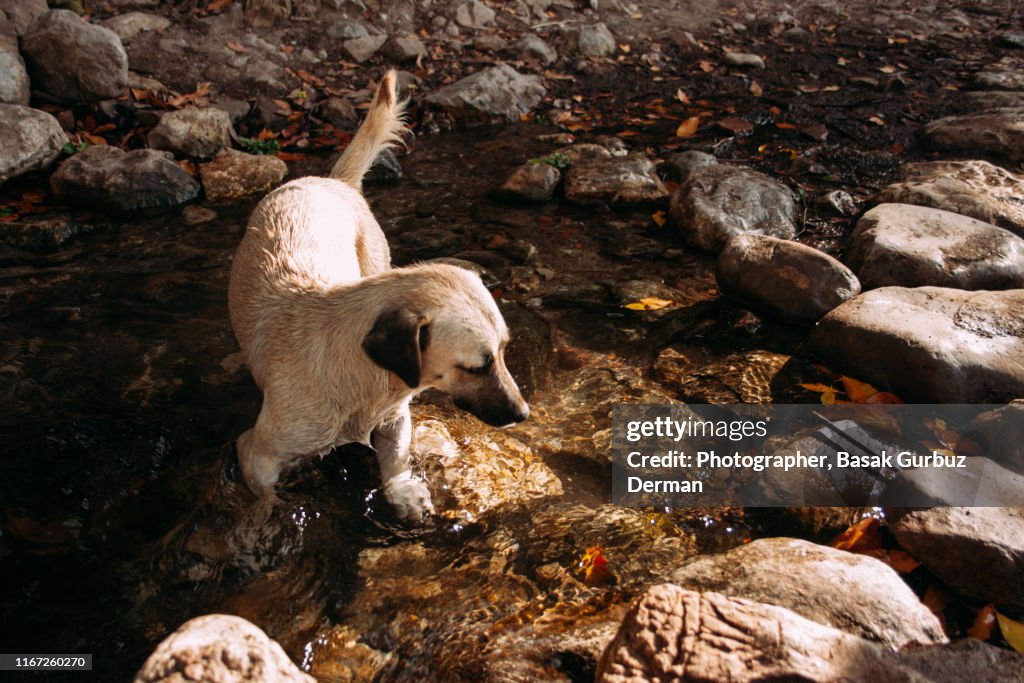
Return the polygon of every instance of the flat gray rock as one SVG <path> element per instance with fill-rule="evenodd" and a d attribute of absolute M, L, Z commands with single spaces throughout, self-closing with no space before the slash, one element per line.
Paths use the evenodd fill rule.
<path fill-rule="evenodd" d="M 615 53 L 617 47 L 615 37 L 604 23 L 583 25 L 575 35 L 575 47 L 584 56 L 592 58 L 607 57 Z"/>
<path fill-rule="evenodd" d="M 87 23 L 74 13 L 67 10 L 52 10 L 40 18 L 22 38 L 21 48 L 27 65 L 33 91 L 52 99 L 64 102 L 95 101 L 120 97 L 128 83 L 128 59 L 120 39 L 109 29 Z"/>
<path fill-rule="evenodd" d="M 1024 573 L 1024 508 L 1008 508 L 942 507 L 905 512 L 897 509 L 890 518 L 889 527 L 899 544 L 923 564 L 938 578 L 962 593 L 986 602 L 1024 606 L 1024 583 L 1020 578 Z"/>
<path fill-rule="evenodd" d="M 284 161 L 272 155 L 254 155 L 230 149 L 223 149 L 214 160 L 200 166 L 200 174 L 204 191 L 208 199 L 213 201 L 238 198 L 266 193 L 287 175 L 287 166 Z"/>
<path fill-rule="evenodd" d="M 761 173 L 748 168 L 723 164 L 713 164 L 694 169 L 689 178 L 672 196 L 671 213 L 677 228 L 685 239 L 702 248 L 711 251 L 720 251 L 732 236 L 743 233 L 763 234 L 789 240 L 796 235 L 796 203 L 790 190 L 777 181 Z"/>
<path fill-rule="evenodd" d="M 861 292 L 861 284 L 851 270 L 834 258 L 814 248 L 791 241 L 763 235 L 746 233 L 734 236 L 726 244 L 719 256 L 716 269 L 716 279 L 722 291 L 759 313 L 766 312 L 792 322 L 813 323 L 842 303 Z"/>
<path fill-rule="evenodd" d="M 1024 286 L 1024 240 L 1008 231 L 972 218 L 943 210 L 906 204 L 880 204 L 866 213 L 859 221 L 852 235 L 846 261 L 856 273 L 865 289 L 894 285 L 907 287 L 936 286 L 968 290 L 1018 288 Z"/>
<path fill-rule="evenodd" d="M 990 403 L 1004 402 L 1024 395 L 1024 290 L 966 292 L 956 289 L 929 287 L 913 288 L 885 287 L 864 293 L 840 306 L 821 319 L 806 341 L 805 350 L 840 372 L 862 379 L 909 402 Z"/>
<path fill-rule="evenodd" d="M 0 35 L 0 103 L 5 104 L 28 105 L 30 101 L 29 81 L 25 64 L 20 54 L 16 38 L 8 36 Z"/>
<path fill-rule="evenodd" d="M 114 146 L 92 146 L 64 161 L 50 179 L 52 191 L 59 201 L 103 207 L 123 211 L 173 207 L 191 200 L 198 195 L 200 187 L 198 182 L 173 162 L 169 153 L 146 149 L 125 152 Z"/>
<path fill-rule="evenodd" d="M 213 158 L 220 150 L 231 146 L 234 133 L 230 115 L 223 110 L 213 107 L 200 109 L 190 105 L 182 109 L 165 113 L 155 127 L 150 131 L 147 141 L 150 148 L 171 151 L 177 155 L 201 159 Z"/>
<path fill-rule="evenodd" d="M 16 104 L 0 104 L 0 130 L 4 130 L 4 135 L 0 136 L 0 183 L 27 172 L 45 169 L 59 157 L 68 138 L 55 117 L 45 112 Z"/>
<path fill-rule="evenodd" d="M 494 24 L 495 12 L 489 7 L 478 0 L 468 0 L 457 7 L 455 13 L 455 20 L 461 27 L 480 30 Z"/>
<path fill-rule="evenodd" d="M 912 644 L 939 644 L 947 641 L 939 620 L 917 597 L 896 571 L 878 559 L 791 538 L 770 538 L 757 540 L 724 553 L 696 558 L 671 574 L 667 580 L 691 590 L 716 593 L 784 607 L 812 620 L 896 649 Z"/>
<path fill-rule="evenodd" d="M 654 164 L 642 154 L 635 153 L 622 157 L 612 157 L 609 152 L 609 157 L 580 160 L 572 164 L 566 173 L 564 191 L 566 200 L 573 203 L 585 205 L 650 203 L 665 200 L 670 194 L 657 175 Z"/>
<path fill-rule="evenodd" d="M 898 172 L 899 181 L 884 188 L 875 199 L 876 203 L 902 203 L 931 207 L 965 215 L 1009 230 L 1024 238 L 1024 204 L 1019 200 L 1024 194 L 1024 176 L 982 160 L 944 161 L 910 163 L 902 166 Z"/>
<path fill-rule="evenodd" d="M 529 113 L 547 93 L 538 76 L 520 74 L 506 64 L 500 64 L 473 74 L 431 93 L 424 100 L 427 105 L 444 110 L 457 120 L 488 120 L 499 117 L 509 120 L 517 120 L 521 114 Z"/>
<path fill-rule="evenodd" d="M 988 110 L 973 114 L 943 118 L 925 125 L 921 132 L 922 139 L 931 148 L 941 151 L 969 154 L 985 153 L 1015 161 L 1024 159 L 1024 108 L 1014 107 Z"/>
<path fill-rule="evenodd" d="M 345 50 L 356 62 L 361 63 L 373 57 L 384 45 L 387 40 L 387 36 L 382 34 L 374 34 L 347 40 L 342 43 L 342 46 Z"/>
<path fill-rule="evenodd" d="M 103 22 L 102 26 L 114 32 L 123 43 L 127 43 L 141 33 L 149 31 L 161 31 L 171 26 L 171 21 L 165 17 L 154 14 L 142 12 L 129 12 L 111 18 Z"/>

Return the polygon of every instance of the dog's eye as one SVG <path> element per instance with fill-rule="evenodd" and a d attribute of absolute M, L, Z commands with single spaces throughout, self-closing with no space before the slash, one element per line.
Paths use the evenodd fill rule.
<path fill-rule="evenodd" d="M 469 368 L 464 367 L 463 370 L 468 373 L 478 375 L 488 374 L 494 362 L 493 356 L 488 354 L 484 358 L 482 365 L 477 367 Z"/>

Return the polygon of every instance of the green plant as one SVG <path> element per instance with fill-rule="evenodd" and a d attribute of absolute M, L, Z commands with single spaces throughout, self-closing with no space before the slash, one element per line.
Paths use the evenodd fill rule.
<path fill-rule="evenodd" d="M 558 152 L 543 158 L 530 159 L 531 164 L 545 163 L 559 169 L 564 169 L 569 167 L 573 163 L 568 155 Z"/>
<path fill-rule="evenodd" d="M 70 156 L 82 151 L 90 146 L 88 142 L 82 141 L 74 142 L 76 141 L 68 141 L 63 146 L 62 150 L 64 154 Z"/>
<path fill-rule="evenodd" d="M 274 139 L 269 139 L 261 140 L 253 138 L 239 138 L 240 143 L 250 154 L 262 155 L 273 154 L 280 150 L 280 145 L 278 141 Z"/>

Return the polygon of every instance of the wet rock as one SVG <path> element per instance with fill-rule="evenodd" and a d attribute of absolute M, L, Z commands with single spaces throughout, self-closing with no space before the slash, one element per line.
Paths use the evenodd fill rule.
<path fill-rule="evenodd" d="M 666 199 L 669 193 L 665 186 L 657 176 L 654 164 L 642 154 L 635 153 L 622 158 L 594 159 L 573 163 L 566 174 L 564 191 L 566 199 L 571 202 L 584 205 L 654 203 Z"/>
<path fill-rule="evenodd" d="M 1024 240 L 1008 231 L 966 216 L 936 209 L 905 204 L 880 204 L 866 213 L 859 221 L 852 235 L 846 261 L 855 271 L 866 289 L 893 285 L 911 287 L 930 285 L 968 290 L 1017 288 L 1024 286 Z"/>
<path fill-rule="evenodd" d="M 98 205 L 124 211 L 173 207 L 194 199 L 199 193 L 199 183 L 173 162 L 169 153 L 146 149 L 127 152 L 111 146 L 91 146 L 62 163 L 50 179 L 52 191 L 58 200 L 94 206 Z"/>
<path fill-rule="evenodd" d="M 318 681 L 334 683 L 364 681 L 373 681 L 388 659 L 386 653 L 366 645 L 355 630 L 345 626 L 333 626 L 326 633 L 322 633 L 316 638 L 310 665 L 310 672 Z"/>
<path fill-rule="evenodd" d="M 934 683 L 960 683 L 964 681 L 975 681 L 987 683 L 1013 683 L 1024 679 L 1024 655 L 971 638 L 967 638 L 945 646 L 924 648 L 909 648 L 895 655 L 900 664 L 913 669 Z"/>
<path fill-rule="evenodd" d="M 681 183 L 685 183 L 701 168 L 718 164 L 717 160 L 713 155 L 702 152 L 690 150 L 674 154 L 663 164 L 666 175 L 677 180 Z"/>
<path fill-rule="evenodd" d="M 47 168 L 59 157 L 68 138 L 55 117 L 42 111 L 15 104 L 0 104 L 0 129 L 6 132 L 0 139 L 0 184 L 21 174 Z"/>
<path fill-rule="evenodd" d="M 255 683 L 274 680 L 283 683 L 316 683 L 315 679 L 301 671 L 287 656 L 279 644 L 270 638 L 260 629 L 243 618 L 230 615 L 215 614 L 195 618 L 187 622 L 160 643 L 135 676 L 134 683 L 177 683 L 185 681 L 228 681 L 240 683 Z"/>
<path fill-rule="evenodd" d="M 927 679 L 896 663 L 894 653 L 869 641 L 811 621 L 786 609 L 717 594 L 688 591 L 673 584 L 660 584 L 649 589 L 633 603 L 620 629 L 601 657 L 595 679 L 601 683 L 621 683 L 657 680 L 675 681 L 690 680 L 749 682 L 768 680 L 834 681 L 840 680 L 865 681 L 879 680 L 924 683 Z"/>
<path fill-rule="evenodd" d="M 171 21 L 163 16 L 141 12 L 131 12 L 113 17 L 103 22 L 102 26 L 114 32 L 124 44 L 129 42 L 139 34 L 148 31 L 163 31 L 171 25 Z"/>
<path fill-rule="evenodd" d="M 11 36 L 0 35 L 0 104 L 28 105 L 30 100 L 29 81 L 25 64 L 19 53 L 17 39 Z"/>
<path fill-rule="evenodd" d="M 519 116 L 532 110 L 547 93 L 538 76 L 520 74 L 506 64 L 499 64 L 461 79 L 430 94 L 424 100 L 427 105 L 445 110 L 454 118 L 463 120 L 503 118 L 509 120 L 517 120 Z"/>
<path fill-rule="evenodd" d="M 978 112 L 992 108 L 1024 108 L 1024 91 L 973 91 L 961 93 L 961 99 L 967 109 L 971 111 Z"/>
<path fill-rule="evenodd" d="M 552 348 L 552 339 L 550 326 L 542 317 L 518 304 L 501 305 L 501 310 L 510 331 L 511 339 L 505 351 L 505 361 L 510 373 L 516 381 L 524 397 L 529 400 L 537 389 L 545 383 L 551 368 Z"/>
<path fill-rule="evenodd" d="M 231 146 L 234 133 L 229 113 L 214 107 L 200 109 L 192 106 L 165 113 L 148 135 L 148 144 L 150 148 L 170 151 L 178 155 L 201 159 L 210 159 L 221 150 Z"/>
<path fill-rule="evenodd" d="M 1019 580 L 1024 573 L 1024 508 L 964 507 L 939 507 L 924 510 L 902 511 L 887 511 L 890 529 L 901 546 L 922 563 L 937 577 L 963 594 L 986 602 L 1024 606 L 1024 584 Z"/>
<path fill-rule="evenodd" d="M 974 79 L 975 84 L 979 87 L 994 90 L 1024 90 L 1024 75 L 1016 71 L 983 71 L 975 74 Z"/>
<path fill-rule="evenodd" d="M 824 317 L 808 338 L 805 349 L 839 371 L 869 382 L 880 389 L 892 391 L 906 401 L 965 403 L 1004 402 L 1024 395 L 1024 370 L 1019 361 L 1024 353 L 1024 290 L 966 292 L 961 290 L 932 287 L 913 288 L 885 287 L 867 292 L 845 303 Z"/>
<path fill-rule="evenodd" d="M 1024 48 L 1024 33 L 1012 31 L 1008 31 L 997 35 L 994 40 L 996 44 L 1007 47 L 1020 48 Z"/>
<path fill-rule="evenodd" d="M 706 250 L 720 251 L 731 236 L 743 233 L 762 234 L 789 240 L 796 235 L 796 204 L 790 190 L 770 177 L 751 169 L 721 164 L 717 164 L 696 169 L 687 181 L 673 194 L 670 211 L 677 228 L 688 241 Z"/>
<path fill-rule="evenodd" d="M 268 28 L 286 20 L 290 17 L 292 10 L 292 0 L 245 0 L 245 21 L 251 28 Z"/>
<path fill-rule="evenodd" d="M 181 215 L 185 224 L 190 225 L 196 225 L 205 224 L 213 221 L 218 217 L 218 213 L 210 208 L 193 205 L 188 205 L 182 209 Z"/>
<path fill-rule="evenodd" d="M 48 98 L 67 102 L 95 101 L 120 97 L 128 82 L 128 59 L 120 40 L 115 33 L 105 28 L 87 23 L 74 13 L 67 10 L 52 10 L 40 18 L 22 38 L 21 48 L 27 64 L 33 90 Z"/>
<path fill-rule="evenodd" d="M 461 249 L 465 242 L 464 236 L 448 230 L 436 228 L 423 228 L 402 232 L 401 245 L 395 245 L 399 251 L 413 258 L 421 259 L 449 255 Z"/>
<path fill-rule="evenodd" d="M 522 60 L 527 61 L 536 61 L 544 65 L 549 65 L 553 63 L 558 59 L 558 55 L 554 48 L 537 35 L 527 35 L 515 44 L 514 48 Z"/>
<path fill-rule="evenodd" d="M 67 217 L 60 217 L 26 221 L 0 222 L 0 243 L 16 248 L 44 252 L 56 251 L 67 242 L 94 229 L 93 225 L 73 220 Z"/>
<path fill-rule="evenodd" d="M 469 0 L 459 5 L 456 9 L 454 18 L 459 25 L 466 28 L 475 29 L 483 29 L 494 23 L 495 13 L 492 9 L 477 0 Z"/>
<path fill-rule="evenodd" d="M 288 170 L 285 162 L 272 155 L 253 155 L 230 149 L 225 149 L 218 153 L 214 161 L 200 165 L 200 174 L 204 191 L 208 199 L 215 201 L 232 199 L 266 193 L 286 176 Z"/>
<path fill-rule="evenodd" d="M 383 183 L 393 183 L 399 181 L 403 176 L 403 170 L 401 164 L 398 159 L 393 150 L 385 147 L 377 156 L 364 178 L 364 184 Z"/>
<path fill-rule="evenodd" d="M 342 128 L 348 127 L 358 121 L 359 117 L 352 103 L 347 99 L 335 97 L 331 97 L 317 104 L 316 111 L 317 116 L 337 127 Z"/>
<path fill-rule="evenodd" d="M 607 57 L 614 54 L 617 46 L 615 39 L 605 23 L 601 23 L 583 25 L 574 35 L 574 47 L 582 54 L 587 57 L 594 58 Z"/>
<path fill-rule="evenodd" d="M 383 46 L 382 51 L 384 57 L 393 63 L 400 64 L 417 60 L 427 52 L 423 44 L 416 35 L 409 34 L 407 35 L 396 35 L 389 38 Z"/>
<path fill-rule="evenodd" d="M 824 315 L 860 292 L 861 284 L 851 270 L 834 258 L 818 250 L 799 243 L 758 234 L 741 234 L 733 237 L 726 243 L 717 261 L 716 279 L 722 291 L 760 313 L 766 312 L 795 323 L 814 323 Z"/>
<path fill-rule="evenodd" d="M 565 146 L 558 149 L 547 157 L 547 159 L 563 161 L 567 165 L 573 165 L 583 161 L 589 161 L 599 159 L 609 159 L 613 156 L 610 151 L 602 145 L 594 143 L 578 143 Z"/>
<path fill-rule="evenodd" d="M 561 179 L 561 172 L 555 167 L 549 164 L 541 162 L 535 163 L 529 162 L 516 168 L 497 190 L 497 195 L 502 198 L 535 202 L 544 202 L 550 200 Z"/>
<path fill-rule="evenodd" d="M 41 16 L 49 11 L 47 0 L 0 0 L 0 10 L 7 18 L 18 37 L 23 36 L 28 30 Z"/>
<path fill-rule="evenodd" d="M 770 538 L 757 540 L 722 554 L 693 559 L 668 577 L 671 582 L 689 590 L 718 593 L 784 607 L 816 622 L 898 649 L 911 644 L 939 644 L 947 641 L 939 621 L 892 568 L 877 559 L 791 538 Z"/>
<path fill-rule="evenodd" d="M 723 55 L 722 62 L 730 66 L 745 68 L 755 68 L 762 69 L 767 68 L 764 61 L 759 55 L 748 53 L 732 52 L 728 52 Z"/>
<path fill-rule="evenodd" d="M 772 384 L 777 374 L 789 360 L 789 356 L 762 350 L 756 350 L 729 354 L 723 358 L 720 353 L 710 353 L 701 347 L 677 344 L 661 350 L 653 366 L 656 379 L 667 389 L 674 392 L 679 400 L 690 403 L 726 404 L 731 403 L 772 403 Z"/>
<path fill-rule="evenodd" d="M 844 216 L 852 216 L 858 213 L 858 205 L 851 195 L 842 190 L 833 190 L 814 198 L 813 204 L 835 215 Z"/>
<path fill-rule="evenodd" d="M 347 40 L 342 43 L 343 48 L 358 64 L 366 61 L 375 55 L 383 46 L 387 40 L 387 36 L 382 34 L 373 34 Z"/>
<path fill-rule="evenodd" d="M 943 118 L 928 124 L 920 131 L 923 141 L 932 148 L 942 151 L 969 154 L 986 153 L 1016 161 L 1024 159 L 1024 108 L 1007 108 L 990 110 L 973 114 Z"/>
<path fill-rule="evenodd" d="M 932 207 L 961 214 L 1008 229 L 1020 236 L 1024 236 L 1024 209 L 1018 199 L 1024 195 L 1024 177 L 982 160 L 924 162 L 905 164 L 898 171 L 900 181 L 884 188 L 874 200 L 878 203 L 901 203 Z"/>
<path fill-rule="evenodd" d="M 1017 473 L 1024 474 L 1024 400 L 1015 400 L 1004 407 L 981 414 L 973 420 L 968 429 L 969 437 L 982 445 L 986 456 Z"/>

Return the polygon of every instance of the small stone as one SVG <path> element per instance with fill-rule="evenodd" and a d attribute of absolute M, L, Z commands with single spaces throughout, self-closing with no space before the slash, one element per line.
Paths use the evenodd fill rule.
<path fill-rule="evenodd" d="M 607 159 L 595 159 L 573 163 L 566 175 L 564 195 L 568 201 L 583 205 L 655 203 L 669 197 L 669 192 L 656 174 L 654 164 L 642 154 L 631 154 L 624 157 L 611 157 Z"/>
<path fill-rule="evenodd" d="M 812 203 L 822 209 L 835 215 L 844 216 L 855 216 L 859 209 L 856 202 L 850 194 L 842 190 L 834 190 L 818 196 L 813 199 Z"/>
<path fill-rule="evenodd" d="M 993 90 L 1024 90 L 1024 75 L 1016 71 L 983 71 L 975 74 L 974 79 L 975 84 L 981 88 Z"/>
<path fill-rule="evenodd" d="M 726 52 L 723 57 L 723 63 L 732 66 L 743 68 L 755 68 L 762 69 L 766 68 L 764 60 L 758 55 L 749 53 L 731 52 Z"/>
<path fill-rule="evenodd" d="M 49 11 L 47 0 L 0 0 L 0 10 L 6 17 L 13 29 L 17 37 L 23 36 L 38 19 Z"/>
<path fill-rule="evenodd" d="M 367 29 L 361 24 L 353 22 L 342 21 L 337 23 L 330 24 L 326 30 L 327 36 L 334 40 L 347 40 L 366 37 L 370 34 Z"/>
<path fill-rule="evenodd" d="M 557 168 L 547 163 L 526 163 L 516 168 L 502 184 L 497 192 L 499 197 L 510 199 L 518 199 L 534 202 L 545 202 L 551 198 L 561 179 L 561 173 Z"/>
<path fill-rule="evenodd" d="M 213 107 L 202 109 L 191 106 L 178 110 L 165 113 L 157 126 L 152 129 L 148 137 L 148 143 L 151 148 L 171 151 L 178 155 L 201 159 L 213 158 L 222 148 L 230 147 L 234 134 L 230 116 L 224 111 Z"/>
<path fill-rule="evenodd" d="M 495 17 L 495 12 L 485 5 L 477 0 L 470 0 L 458 6 L 455 13 L 455 21 L 462 27 L 473 29 L 483 29 L 490 25 L 493 25 Z"/>
<path fill-rule="evenodd" d="M 580 162 L 599 159 L 609 159 L 613 157 L 611 153 L 605 146 L 594 143 L 574 143 L 558 149 L 546 158 L 564 158 L 565 162 L 570 166 Z"/>
<path fill-rule="evenodd" d="M 558 56 L 557 52 L 546 42 L 538 36 L 534 35 L 528 35 L 515 44 L 515 49 L 518 53 L 520 58 L 525 61 L 536 61 L 544 65 L 549 65 L 553 63 L 557 60 Z"/>
<path fill-rule="evenodd" d="M 498 34 L 492 34 L 488 33 L 476 37 L 473 41 L 473 48 L 482 52 L 497 52 L 506 49 L 508 45 L 507 41 Z"/>
<path fill-rule="evenodd" d="M 677 153 L 668 158 L 664 164 L 666 175 L 677 180 L 681 183 L 687 182 L 695 171 L 704 167 L 718 164 L 715 156 L 702 152 L 691 150 Z"/>
<path fill-rule="evenodd" d="M 368 184 L 377 183 L 395 183 L 403 177 L 403 171 L 400 163 L 393 150 L 389 148 L 384 148 L 377 156 L 364 178 L 364 183 Z"/>
<path fill-rule="evenodd" d="M 591 25 L 586 25 L 580 28 L 575 38 L 576 42 L 576 47 L 584 56 L 592 58 L 608 57 L 616 51 L 616 40 L 604 22 Z"/>
<path fill-rule="evenodd" d="M 996 36 L 995 40 L 996 44 L 1008 47 L 1024 49 L 1024 33 L 1020 32 L 1011 31 L 1002 33 Z"/>
<path fill-rule="evenodd" d="M 538 76 L 520 74 L 506 64 L 499 64 L 461 79 L 430 94 L 424 100 L 427 105 L 445 110 L 453 118 L 472 121 L 482 119 L 488 121 L 496 117 L 517 121 L 519 116 L 530 112 L 547 93 Z"/>
<path fill-rule="evenodd" d="M 928 124 L 921 130 L 921 136 L 925 143 L 935 150 L 969 154 L 988 153 L 1014 161 L 1024 160 L 1024 108 L 1006 108 L 989 110 L 973 114 L 943 118 Z M 1024 88 L 1024 79 L 1020 87 Z"/>
<path fill-rule="evenodd" d="M 344 128 L 358 121 L 359 117 L 352 103 L 348 99 L 335 97 L 331 97 L 317 104 L 316 111 L 317 116 L 337 127 Z"/>
<path fill-rule="evenodd" d="M 382 48 L 382 52 L 385 58 L 393 63 L 400 64 L 407 62 L 414 61 L 425 55 L 426 51 L 422 42 L 415 36 L 410 34 L 403 36 L 396 35 L 389 38 Z"/>
<path fill-rule="evenodd" d="M 0 35 L 0 104 L 28 105 L 30 101 L 29 79 L 24 61 L 20 55 L 16 38 L 9 36 Z"/>
<path fill-rule="evenodd" d="M 4 130 L 4 135 L 0 137 L 0 185 L 12 178 L 29 172 L 48 168 L 61 154 L 64 144 L 69 140 L 55 117 L 45 112 L 17 104 L 0 104 L 0 130 Z"/>
<path fill-rule="evenodd" d="M 245 0 L 244 11 L 246 24 L 253 28 L 269 28 L 278 23 L 289 20 L 292 10 L 292 0 Z"/>
<path fill-rule="evenodd" d="M 365 62 L 376 54 L 382 48 L 388 37 L 382 34 L 380 35 L 368 35 L 363 37 L 346 40 L 342 44 L 343 49 L 358 63 Z"/>
<path fill-rule="evenodd" d="M 148 31 L 163 31 L 171 25 L 171 21 L 163 16 L 140 12 L 131 12 L 115 16 L 103 22 L 102 26 L 114 32 L 123 43 L 127 43 L 141 33 Z"/>
<path fill-rule="evenodd" d="M 205 194 L 210 201 L 226 200 L 265 193 L 282 180 L 287 174 L 287 165 L 275 156 L 267 155 L 253 155 L 230 149 L 223 149 L 212 162 L 200 165 L 200 173 Z"/>

